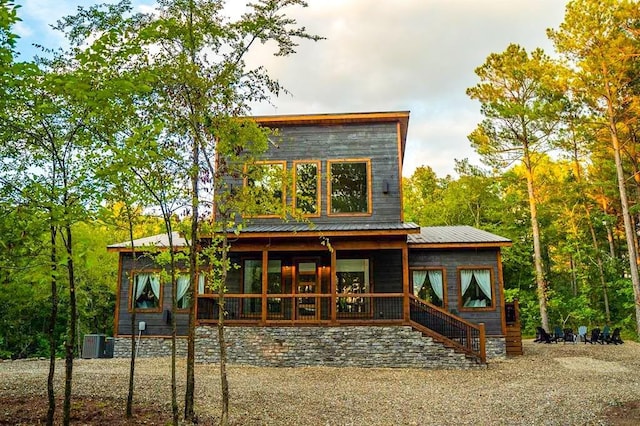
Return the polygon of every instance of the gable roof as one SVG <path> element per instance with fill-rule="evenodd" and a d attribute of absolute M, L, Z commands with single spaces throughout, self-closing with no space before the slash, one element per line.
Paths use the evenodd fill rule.
<path fill-rule="evenodd" d="M 134 245 L 136 249 L 146 247 L 155 247 L 161 249 L 165 249 L 169 247 L 169 242 L 168 233 L 159 234 L 134 240 Z M 126 242 L 117 243 L 106 246 L 108 251 L 131 251 L 131 241 Z M 177 231 L 172 232 L 173 242 L 173 246 L 177 248 L 180 247 L 185 247 L 188 245 L 186 239 L 180 236 L 180 235 Z"/>
<path fill-rule="evenodd" d="M 404 156 L 410 111 L 389 111 L 387 112 L 336 113 L 318 114 L 271 115 L 273 116 L 254 116 L 253 119 L 262 126 L 276 128 L 289 126 L 312 125 L 333 125 L 352 124 L 375 123 L 398 123 L 400 132 L 400 158 L 404 160 Z"/>
<path fill-rule="evenodd" d="M 422 227 L 420 233 L 408 235 L 408 242 L 409 246 L 414 248 L 457 247 L 494 247 L 509 246 L 513 243 L 509 239 L 469 226 L 434 226 L 432 227 Z"/>

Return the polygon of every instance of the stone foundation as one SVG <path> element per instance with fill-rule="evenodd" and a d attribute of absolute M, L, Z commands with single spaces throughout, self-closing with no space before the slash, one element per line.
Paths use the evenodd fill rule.
<path fill-rule="evenodd" d="M 320 366 L 387 367 L 435 369 L 463 369 L 484 367 L 464 355 L 447 348 L 407 326 L 344 326 L 340 327 L 226 327 L 228 363 L 259 366 L 284 367 Z M 199 326 L 196 330 L 196 361 L 202 363 L 214 363 L 220 360 L 216 326 Z M 163 337 L 142 337 L 138 352 L 139 357 L 169 356 L 171 352 L 171 339 Z M 488 337 L 486 343 L 487 359 L 505 358 L 505 338 Z M 114 357 L 128 357 L 130 352 L 130 337 L 115 338 Z M 180 336 L 177 340 L 177 354 L 183 358 L 186 354 L 186 339 Z"/>

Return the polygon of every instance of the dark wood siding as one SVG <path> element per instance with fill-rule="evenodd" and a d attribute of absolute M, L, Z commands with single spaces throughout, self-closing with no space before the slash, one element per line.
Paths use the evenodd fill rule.
<path fill-rule="evenodd" d="M 447 310 L 474 323 L 484 322 L 487 335 L 502 335 L 501 309 L 502 295 L 499 290 L 499 280 L 497 258 L 497 249 L 458 249 L 454 250 L 418 249 L 411 249 L 409 253 L 409 267 L 444 267 L 446 276 L 448 304 Z M 495 303 L 496 309 L 491 311 L 464 312 L 458 312 L 459 288 L 458 268 L 469 266 L 488 267 L 492 269 Z"/>
<path fill-rule="evenodd" d="M 365 222 L 400 222 L 401 214 L 400 177 L 397 127 L 395 123 L 381 123 L 377 124 L 361 124 L 326 126 L 294 126 L 281 128 L 278 135 L 271 137 L 274 142 L 262 159 L 287 162 L 287 170 L 292 171 L 293 161 L 304 160 L 316 160 L 321 162 L 321 217 L 315 217 L 311 220 L 316 223 Z M 372 216 L 327 216 L 327 159 L 371 159 L 372 191 Z M 280 219 L 253 218 L 252 223 L 259 224 L 280 223 Z M 242 180 L 233 180 L 233 185 L 243 185 Z M 288 191 L 288 205 L 292 204 L 290 191 Z M 388 184 L 388 192 L 384 194 L 385 184 Z"/>
<path fill-rule="evenodd" d="M 129 310 L 130 284 L 130 278 L 134 265 L 133 258 L 130 253 L 121 253 L 122 271 L 121 282 L 118 303 L 118 335 L 125 335 L 131 334 L 131 314 Z M 142 321 L 146 322 L 146 329 L 142 335 L 158 335 L 167 336 L 171 334 L 171 325 L 166 323 L 164 319 L 164 310 L 171 310 L 171 284 L 166 282 L 163 286 L 162 312 L 136 312 L 136 324 L 133 332 L 138 333 L 138 323 Z M 135 271 L 154 270 L 159 270 L 158 265 L 148 255 L 137 259 L 135 263 Z M 176 317 L 178 335 L 186 335 L 188 324 L 188 313 L 178 313 Z"/>

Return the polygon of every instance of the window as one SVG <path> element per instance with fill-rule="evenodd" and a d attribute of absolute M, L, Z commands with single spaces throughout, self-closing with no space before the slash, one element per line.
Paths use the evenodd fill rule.
<path fill-rule="evenodd" d="M 493 288 L 491 274 L 491 270 L 486 268 L 482 269 L 461 269 L 459 272 L 459 278 L 461 299 L 462 309 L 494 308 L 493 297 Z"/>
<path fill-rule="evenodd" d="M 267 292 L 271 294 L 279 294 L 283 293 L 282 284 L 282 273 L 281 260 L 268 260 L 267 287 Z M 269 313 L 282 313 L 282 299 L 273 297 L 267 299 L 267 309 Z"/>
<path fill-rule="evenodd" d="M 336 290 L 339 297 L 341 293 L 349 295 L 337 298 L 337 311 L 340 313 L 365 313 L 370 311 L 367 298 L 355 296 L 355 294 L 362 293 L 370 293 L 369 276 L 369 259 L 336 259 L 336 269 L 337 281 Z"/>
<path fill-rule="evenodd" d="M 159 275 L 156 273 L 138 273 L 133 275 L 132 300 L 132 307 L 138 310 L 161 310 L 161 300 L 162 292 Z"/>
<path fill-rule="evenodd" d="M 262 294 L 262 264 L 261 260 L 253 259 L 246 259 L 243 263 L 243 294 Z M 250 315 L 257 315 L 261 314 L 261 298 L 257 297 L 252 298 L 243 298 L 243 313 Z"/>
<path fill-rule="evenodd" d="M 189 309 L 190 306 L 189 287 L 190 276 L 187 274 L 179 274 L 176 280 L 176 288 L 177 292 L 176 296 L 177 304 L 176 308 L 180 310 Z"/>
<path fill-rule="evenodd" d="M 440 307 L 444 307 L 445 294 L 445 290 L 443 278 L 444 274 L 442 269 L 414 269 L 412 272 L 412 276 L 413 294 L 420 299 Z"/>
<path fill-rule="evenodd" d="M 328 161 L 329 177 L 329 203 L 328 214 L 371 214 L 370 186 L 371 184 L 370 169 L 370 160 L 341 160 L 341 161 Z"/>
<path fill-rule="evenodd" d="M 294 162 L 294 208 L 301 211 L 305 214 L 311 216 L 318 216 L 320 212 L 320 199 L 319 194 L 320 180 L 320 167 L 319 162 Z"/>
<path fill-rule="evenodd" d="M 273 162 L 271 163 L 258 163 L 247 167 L 247 175 L 246 184 L 251 190 L 251 194 L 255 204 L 255 211 L 250 215 L 259 216 L 277 216 L 281 214 L 285 204 L 285 194 L 284 190 L 286 162 Z"/>

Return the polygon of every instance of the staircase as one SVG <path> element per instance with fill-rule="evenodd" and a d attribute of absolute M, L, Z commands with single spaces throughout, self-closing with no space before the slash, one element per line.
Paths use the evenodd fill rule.
<path fill-rule="evenodd" d="M 486 364 L 485 333 L 483 324 L 475 325 L 436 306 L 410 295 L 410 318 L 411 326 L 416 330 L 449 348 L 459 353 L 463 353 L 469 358 L 473 359 L 480 364 Z"/>

